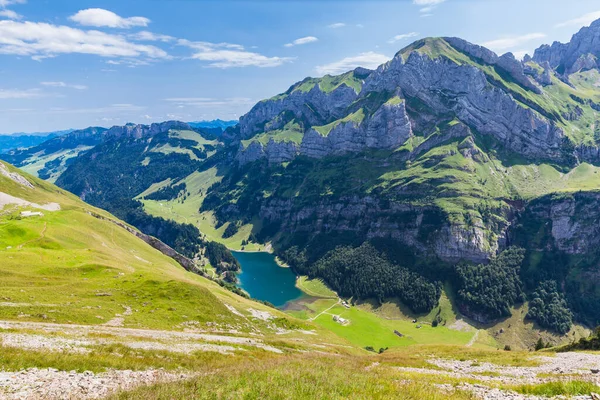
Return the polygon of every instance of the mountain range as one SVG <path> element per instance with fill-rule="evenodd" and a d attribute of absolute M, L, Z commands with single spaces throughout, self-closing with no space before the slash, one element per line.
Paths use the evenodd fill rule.
<path fill-rule="evenodd" d="M 219 122 L 205 127 L 181 122 L 88 129 L 54 138 L 29 149 L 12 151 L 1 158 L 56 184 L 93 205 L 102 208 L 193 258 L 203 247 L 204 236 L 234 248 L 270 243 L 275 253 L 300 274 L 321 279 L 343 297 L 381 302 L 394 298 L 417 314 L 428 313 L 438 305 L 442 293 L 450 294 L 461 313 L 483 325 L 511 317 L 516 306 L 528 303 L 528 312 L 521 317 L 559 335 L 571 334 L 574 324 L 600 325 L 600 254 L 597 250 L 600 240 L 600 68 L 600 20 L 573 36 L 569 43 L 542 47 L 519 61 L 510 52 L 500 56 L 483 47 L 452 37 L 422 39 L 400 50 L 393 59 L 374 70 L 359 68 L 340 75 L 306 79 L 291 86 L 287 91 L 258 103 L 233 126 Z"/>

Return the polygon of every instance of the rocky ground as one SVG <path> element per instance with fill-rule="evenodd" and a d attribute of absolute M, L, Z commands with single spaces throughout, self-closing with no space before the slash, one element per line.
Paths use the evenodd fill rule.
<path fill-rule="evenodd" d="M 128 390 L 143 385 L 186 379 L 193 375 L 183 372 L 169 372 L 162 370 L 134 371 L 125 370 L 113 371 L 97 374 L 88 371 L 83 373 L 60 371 L 53 369 L 38 369 L 34 368 L 17 372 L 0 372 L 0 398 L 9 400 L 68 399 L 94 399 L 103 398 L 119 390 Z"/>
<path fill-rule="evenodd" d="M 199 351 L 209 351 L 228 355 L 254 348 L 262 349 L 270 353 L 282 353 L 281 349 L 266 343 L 260 335 L 230 332 L 170 331 L 125 328 L 118 326 L 92 326 L 13 321 L 0 321 L 0 343 L 4 346 L 29 350 L 43 350 L 60 353 L 89 354 L 96 346 L 117 344 L 134 349 L 189 354 Z M 493 400 L 505 399 L 522 400 L 532 400 L 540 397 L 522 395 L 508 389 L 521 385 L 536 385 L 550 382 L 576 380 L 600 385 L 600 354 L 588 353 L 544 353 L 534 356 L 537 365 L 520 367 L 432 356 L 427 360 L 431 367 L 417 368 L 372 364 L 367 370 L 380 367 L 392 368 L 400 374 L 406 374 L 407 381 L 415 380 L 417 375 L 433 377 L 437 388 L 450 394 L 458 390 L 471 391 L 478 399 Z M 194 378 L 198 371 L 152 369 L 139 371 L 123 370 L 109 370 L 101 373 L 69 371 L 61 371 L 51 368 L 31 368 L 20 371 L 0 371 L 0 399 L 91 399 L 102 398 L 119 391 L 132 389 L 138 386 Z M 600 400 L 589 396 L 573 397 L 578 400 L 588 399 Z M 267 317 L 259 312 L 253 312 L 254 318 Z M 314 345 L 316 353 L 321 351 Z"/>
<path fill-rule="evenodd" d="M 445 376 L 466 381 L 457 387 L 447 384 L 437 385 L 442 389 L 449 392 L 459 389 L 473 392 L 478 398 L 489 400 L 507 399 L 512 400 L 523 400 L 542 399 L 542 397 L 522 395 L 508 390 L 502 390 L 496 386 L 536 385 L 550 382 L 575 380 L 580 381 L 586 381 L 600 386 L 600 358 L 600 354 L 580 353 L 557 353 L 556 355 L 540 356 L 535 358 L 540 364 L 534 367 L 501 366 L 490 363 L 481 363 L 467 360 L 463 361 L 447 359 L 431 358 L 428 362 L 438 369 L 397 367 L 400 371 L 430 375 Z M 572 399 L 590 399 L 590 396 L 577 396 Z M 466 383 L 467 380 L 481 382 L 481 384 Z"/>

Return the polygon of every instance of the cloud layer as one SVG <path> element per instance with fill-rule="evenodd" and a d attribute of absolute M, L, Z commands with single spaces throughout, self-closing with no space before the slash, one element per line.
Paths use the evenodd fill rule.
<path fill-rule="evenodd" d="M 556 25 L 555 24 L 555 28 L 560 28 L 572 26 L 585 26 L 589 25 L 596 20 L 600 18 L 600 11 L 599 11 L 589 13 L 577 18 L 565 21 Z"/>
<path fill-rule="evenodd" d="M 385 55 L 373 52 L 365 52 L 353 57 L 348 57 L 338 61 L 328 64 L 317 66 L 316 70 L 319 75 L 324 75 L 328 74 L 333 75 L 343 73 L 358 67 L 362 67 L 370 69 L 375 69 L 380 65 L 388 61 L 390 58 Z"/>
<path fill-rule="evenodd" d="M 294 46 L 317 42 L 318 40 L 319 39 L 313 36 L 306 36 L 308 37 L 304 37 L 297 39 L 290 43 L 285 44 L 284 46 L 287 47 L 294 47 Z"/>
<path fill-rule="evenodd" d="M 155 46 L 132 43 L 123 37 L 94 30 L 86 31 L 66 26 L 60 26 L 47 23 L 25 22 L 2 20 L 0 24 L 0 54 L 8 54 L 24 56 L 30 56 L 35 59 L 40 59 L 69 53 L 90 54 L 108 57 L 137 57 L 142 56 L 154 59 L 164 59 L 170 57 L 165 51 Z"/>
<path fill-rule="evenodd" d="M 498 51 L 502 51 L 506 50 L 513 49 L 533 40 L 545 38 L 547 34 L 541 33 L 532 33 L 527 35 L 505 37 L 482 43 L 482 45 L 493 50 Z"/>
<path fill-rule="evenodd" d="M 151 21 L 147 18 L 138 16 L 134 17 L 123 18 L 115 13 L 104 9 L 96 8 L 92 8 L 83 10 L 70 17 L 71 20 L 83 26 L 101 27 L 120 28 L 129 28 L 141 26 L 143 27 L 147 26 Z"/>
<path fill-rule="evenodd" d="M 258 53 L 245 50 L 243 46 L 236 44 L 224 43 L 196 42 L 180 39 L 177 44 L 191 48 L 194 52 L 190 58 L 207 62 L 209 67 L 221 68 L 244 67 L 248 66 L 263 67 L 276 67 L 292 60 L 292 58 L 280 57 L 269 57 Z"/>

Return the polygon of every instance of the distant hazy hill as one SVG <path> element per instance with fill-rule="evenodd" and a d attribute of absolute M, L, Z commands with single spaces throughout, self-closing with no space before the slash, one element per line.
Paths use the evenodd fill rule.
<path fill-rule="evenodd" d="M 188 123 L 191 127 L 196 128 L 219 128 L 223 130 L 228 129 L 226 128 L 234 126 L 239 122 L 236 120 L 225 121 L 218 119 L 211 121 L 197 121 Z"/>
<path fill-rule="evenodd" d="M 70 129 L 69 130 L 41 133 L 24 133 L 4 134 L 0 134 L 0 154 L 5 153 L 11 150 L 21 148 L 26 148 L 34 146 L 52 138 L 68 134 L 74 130 Z"/>

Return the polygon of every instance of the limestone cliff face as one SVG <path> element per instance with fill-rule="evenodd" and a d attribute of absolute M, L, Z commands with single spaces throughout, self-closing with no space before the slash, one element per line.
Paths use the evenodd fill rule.
<path fill-rule="evenodd" d="M 370 148 L 382 149 L 398 147 L 405 143 L 412 134 L 412 128 L 406 110 L 404 102 L 396 104 L 384 104 L 370 117 L 361 122 L 348 121 L 339 123 L 327 135 L 323 135 L 313 128 L 305 133 L 300 149 L 300 154 L 318 158 L 332 154 L 338 154 L 350 152 L 358 152 Z"/>
<path fill-rule="evenodd" d="M 312 234 L 337 232 L 338 233 L 351 232 L 365 240 L 375 238 L 392 238 L 426 256 L 436 256 L 445 261 L 456 262 L 463 260 L 478 262 L 484 262 L 500 248 L 505 247 L 505 238 L 508 225 L 498 227 L 498 231 L 492 237 L 482 225 L 467 226 L 443 222 L 439 217 L 437 208 L 399 203 L 389 203 L 375 197 L 352 196 L 333 200 L 324 199 L 310 207 L 297 205 L 293 199 L 285 200 L 278 199 L 265 202 L 261 208 L 259 217 L 268 223 L 280 223 L 280 231 L 289 234 L 308 233 Z"/>
<path fill-rule="evenodd" d="M 279 163 L 291 160 L 299 154 L 299 146 L 293 142 L 277 142 L 272 139 L 265 145 L 256 141 L 249 144 L 247 148 L 244 148 L 240 143 L 240 149 L 235 159 L 242 165 L 258 160 L 265 157 L 269 163 Z"/>
<path fill-rule="evenodd" d="M 438 115 L 453 114 L 471 128 L 483 134 L 492 136 L 511 150 L 528 157 L 558 159 L 562 157 L 561 146 L 564 135 L 563 131 L 552 124 L 549 120 L 530 108 L 525 107 L 504 90 L 490 83 L 483 72 L 474 66 L 457 64 L 451 61 L 439 58 L 432 60 L 428 55 L 412 52 L 406 61 L 399 56 L 379 68 L 366 83 L 363 91 L 383 89 L 391 91 L 399 88 L 405 97 L 416 98 L 430 108 L 430 112 Z"/>
<path fill-rule="evenodd" d="M 352 121 L 342 122 L 332 128 L 328 134 L 324 135 L 313 129 L 309 129 L 304 135 L 300 146 L 290 142 L 276 142 L 272 139 L 265 145 L 254 141 L 245 148 L 241 145 L 237 158 L 238 162 L 244 164 L 265 157 L 272 163 L 289 161 L 299 154 L 317 158 L 332 154 L 339 154 L 351 152 L 359 152 L 366 149 L 377 149 L 396 148 L 405 143 L 412 134 L 411 124 L 403 101 L 385 103 L 371 116 L 366 117 L 363 121 L 357 122 Z"/>
<path fill-rule="evenodd" d="M 240 138 L 246 139 L 265 130 L 265 124 L 275 119 L 283 112 L 291 112 L 296 118 L 305 120 L 311 125 L 322 125 L 323 121 L 344 118 L 347 106 L 357 99 L 358 95 L 353 88 L 343 85 L 328 93 L 320 89 L 318 84 L 306 92 L 299 90 L 293 91 L 285 96 L 260 102 L 254 106 L 250 112 L 240 118 Z M 271 124 L 267 130 L 273 130 L 281 128 L 279 124 Z"/>
<path fill-rule="evenodd" d="M 534 52 L 533 60 L 539 63 L 546 62 L 552 67 L 567 75 L 582 70 L 588 70 L 594 68 L 598 68 L 600 64 L 597 59 L 600 57 L 600 20 L 597 20 L 588 27 L 584 27 L 578 33 L 574 35 L 569 43 L 564 44 L 559 42 L 555 42 L 551 45 L 543 45 Z"/>
<path fill-rule="evenodd" d="M 407 55 L 400 54 L 365 77 L 360 95 L 345 84 L 326 94 L 316 83 L 308 92 L 296 90 L 258 104 L 247 114 L 240 119 L 239 139 L 245 139 L 259 133 L 281 128 L 289 119 L 283 117 L 286 113 L 303 121 L 305 136 L 298 153 L 318 158 L 333 153 L 356 152 L 369 148 L 394 148 L 404 143 L 419 122 L 407 117 L 404 101 L 417 100 L 428 114 L 438 119 L 453 116 L 480 134 L 490 136 L 512 151 L 529 158 L 559 161 L 564 158 L 564 133 L 552 120 L 552 116 L 533 104 L 509 91 L 479 68 L 468 63 L 458 63 L 446 57 L 434 57 L 414 50 Z M 509 53 L 500 57 L 489 50 L 456 38 L 445 38 L 442 42 L 472 59 L 501 71 L 534 95 L 542 94 L 542 84 L 552 84 L 550 67 L 540 74 L 527 69 Z M 386 95 L 401 97 L 401 104 L 382 106 L 360 123 L 344 121 L 362 103 L 370 103 L 374 97 Z M 327 135 L 320 135 L 313 127 L 341 120 Z"/>
<path fill-rule="evenodd" d="M 166 121 L 168 122 L 154 123 L 150 125 L 134 124 L 129 124 L 122 126 L 115 126 L 106 131 L 105 136 L 112 138 L 116 138 L 127 137 L 135 139 L 139 139 L 143 137 L 152 136 L 157 134 L 166 132 L 172 129 L 187 130 L 192 130 L 192 128 L 186 123 L 178 121 Z"/>
<path fill-rule="evenodd" d="M 571 255 L 584 254 L 592 252 L 600 246 L 600 192 L 580 192 L 568 195 L 547 196 L 541 199 L 533 201 L 528 207 L 524 219 L 545 232 L 544 237 L 548 239 L 542 244 L 543 248 L 538 250 L 548 250 L 557 249 Z"/>

